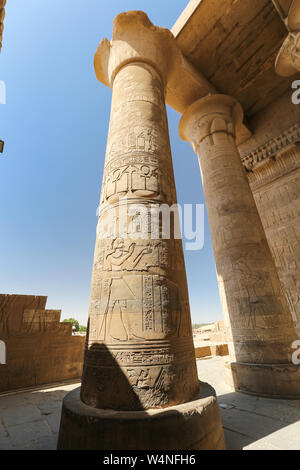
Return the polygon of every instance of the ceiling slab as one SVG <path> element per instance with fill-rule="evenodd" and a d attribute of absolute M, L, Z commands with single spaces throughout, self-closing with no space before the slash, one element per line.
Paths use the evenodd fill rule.
<path fill-rule="evenodd" d="M 274 67 L 276 57 L 287 33 L 286 27 L 272 1 L 264 0 L 192 0 L 173 27 L 172 31 L 180 48 L 184 55 L 191 63 L 218 91 L 235 97 L 242 105 L 247 116 L 252 116 L 283 94 L 291 87 L 291 78 L 283 78 L 276 75 Z"/>

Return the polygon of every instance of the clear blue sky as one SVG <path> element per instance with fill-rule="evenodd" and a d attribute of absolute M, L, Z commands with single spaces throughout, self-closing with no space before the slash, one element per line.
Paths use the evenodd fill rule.
<path fill-rule="evenodd" d="M 127 10 L 144 10 L 155 24 L 171 28 L 188 2 L 187 0 L 84 0 L 14 0 L 7 2 L 2 52 L 0 56 L 0 80 L 5 81 L 7 88 L 7 105 L 0 105 L 0 136 L 5 142 L 5 152 L 0 158 L 0 216 L 1 220 L 0 243 L 0 293 L 48 295 L 48 308 L 62 309 L 62 318 L 74 316 L 84 323 L 87 319 L 91 274 L 96 228 L 96 214 L 101 184 L 109 119 L 111 91 L 96 80 L 93 68 L 93 56 L 99 41 L 104 37 L 110 38 L 114 15 Z M 207 322 L 221 319 L 221 312 L 208 224 L 206 217 L 205 244 L 201 251 L 185 253 L 193 322 Z M 179 203 L 203 203 L 204 199 L 197 159 L 189 145 L 181 141 L 178 135 L 179 114 L 168 108 L 170 133 Z"/>

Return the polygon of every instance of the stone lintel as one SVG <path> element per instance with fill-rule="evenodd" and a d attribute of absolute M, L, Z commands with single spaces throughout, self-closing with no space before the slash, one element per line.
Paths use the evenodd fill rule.
<path fill-rule="evenodd" d="M 278 136 L 261 145 L 254 150 L 249 153 L 241 155 L 242 161 L 244 166 L 247 171 L 253 171 L 259 168 L 267 163 L 271 160 L 275 159 L 281 155 L 296 147 L 300 142 L 300 124 L 295 124 L 282 133 Z"/>

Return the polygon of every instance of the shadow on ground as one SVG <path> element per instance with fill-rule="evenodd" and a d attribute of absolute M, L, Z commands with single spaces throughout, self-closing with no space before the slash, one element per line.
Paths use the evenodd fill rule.
<path fill-rule="evenodd" d="M 62 385 L 53 389 L 41 390 L 0 396 L 0 450 L 52 450 L 56 449 L 61 413 L 62 401 L 65 395 L 80 384 L 78 383 L 70 385 Z"/>
<path fill-rule="evenodd" d="M 199 378 L 203 381 L 209 382 L 216 390 L 220 407 L 223 425 L 228 448 L 234 450 L 239 450 L 244 449 L 249 450 L 253 449 L 262 450 L 300 450 L 300 400 L 283 400 L 262 398 L 234 392 L 224 382 L 222 365 L 223 359 L 219 357 L 210 359 L 197 361 Z"/>
<path fill-rule="evenodd" d="M 255 397 L 233 392 L 224 383 L 222 371 L 222 358 L 216 358 L 197 361 L 198 371 L 200 380 L 209 384 L 216 389 L 228 448 L 232 450 L 300 450 L 300 401 L 270 399 Z M 65 395 L 70 391 L 79 386 L 79 382 L 72 384 L 63 384 L 54 388 L 40 389 L 36 391 L 26 391 L 5 396 L 0 396 L 0 450 L 10 449 L 47 450 L 52 450 L 56 449 L 60 420 L 62 401 Z"/>

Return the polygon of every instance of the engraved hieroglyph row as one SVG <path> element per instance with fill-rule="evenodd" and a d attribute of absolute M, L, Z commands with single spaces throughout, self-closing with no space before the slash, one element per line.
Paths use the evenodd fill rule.
<path fill-rule="evenodd" d="M 101 198 L 101 203 L 113 203 L 123 197 L 147 197 L 156 198 L 165 202 L 172 203 L 176 198 L 176 194 L 172 177 L 172 172 L 170 168 L 161 168 L 158 157 L 154 155 L 148 155 L 143 152 L 139 155 L 135 154 L 116 158 L 108 162 L 104 170 L 103 183 L 103 188 Z"/>
<path fill-rule="evenodd" d="M 135 349 L 132 351 L 132 344 L 121 344 L 116 345 L 110 344 L 109 352 L 103 342 L 94 343 L 93 349 L 89 359 L 89 364 L 98 367 L 104 365 L 113 367 L 142 366 L 170 365 L 176 361 L 184 363 L 188 360 L 192 360 L 194 352 L 187 348 L 188 342 L 187 336 L 179 339 L 159 340 L 143 343 L 135 341 L 134 345 Z"/>
<path fill-rule="evenodd" d="M 165 275 L 171 270 L 175 271 L 183 268 L 184 262 L 181 247 L 181 240 L 155 240 L 140 238 L 133 239 L 123 238 L 111 238 L 103 239 L 99 238 L 97 241 L 97 257 L 94 264 L 94 281 L 96 286 L 99 279 L 103 278 L 104 272 L 116 271 L 129 272 L 134 271 Z"/>
<path fill-rule="evenodd" d="M 190 335 L 189 323 L 186 322 L 188 311 L 183 311 L 184 307 L 179 300 L 179 293 L 177 285 L 158 275 L 139 275 L 135 274 L 127 275 L 122 274 L 118 276 L 114 275 L 103 280 L 97 285 L 96 292 L 90 306 L 89 344 L 101 341 L 109 343 L 146 341 L 175 337 L 182 337 Z"/>
<path fill-rule="evenodd" d="M 280 135 L 272 139 L 259 147 L 250 153 L 246 155 L 242 155 L 242 162 L 247 171 L 252 171 L 256 169 L 256 168 L 290 149 L 300 142 L 300 124 L 297 123 L 285 131 Z"/>
<path fill-rule="evenodd" d="M 186 393 L 193 393 L 193 385 L 189 379 L 190 375 L 186 364 L 194 360 L 194 351 L 190 349 L 187 337 L 173 341 L 158 341 L 145 344 L 139 343 L 129 346 L 125 344 L 118 347 L 109 346 L 109 350 L 104 344 L 93 345 L 88 358 L 88 364 L 94 370 L 93 378 L 96 382 L 101 397 L 108 392 L 114 401 L 120 392 L 117 385 L 120 374 L 127 379 L 130 385 L 130 390 L 123 390 L 125 397 L 132 392 L 139 397 L 139 401 L 142 406 L 153 407 L 166 405 L 175 393 L 171 388 L 176 387 L 181 397 Z M 109 402 L 109 398 L 104 400 Z"/>
<path fill-rule="evenodd" d="M 287 174 L 292 172 L 300 167 L 300 162 L 299 153 L 300 143 L 293 147 L 289 150 L 286 150 L 276 158 L 273 158 L 265 162 L 265 164 L 257 168 L 252 172 L 247 172 L 248 181 L 253 192 L 254 192 L 262 186 L 267 184 L 276 179 L 276 178 L 280 178 Z"/>
<path fill-rule="evenodd" d="M 116 76 L 113 89 L 118 90 L 120 79 L 122 83 L 122 90 L 113 94 L 111 118 L 110 122 L 105 165 L 101 203 L 107 202 L 111 203 L 122 197 L 152 197 L 172 204 L 176 199 L 175 186 L 171 159 L 165 158 L 170 152 L 167 120 L 164 101 L 164 93 L 158 73 L 151 67 L 144 64 L 136 68 L 126 67 Z M 151 76 L 147 84 L 151 89 L 145 91 L 145 85 L 138 80 L 145 76 L 145 72 L 150 72 Z"/>
<path fill-rule="evenodd" d="M 128 153 L 137 152 L 145 152 L 151 155 L 155 154 L 162 155 L 169 150 L 169 142 L 167 118 L 165 110 L 164 95 L 164 91 L 158 73 L 151 67 L 144 64 L 137 67 L 125 67 L 116 77 L 114 83 L 114 91 L 112 99 L 112 108 L 109 129 L 107 149 L 106 163 L 111 160 L 120 155 L 124 156 Z M 145 77 L 144 71 L 150 72 L 151 76 L 146 86 L 152 87 L 146 98 L 141 92 L 144 90 L 145 84 L 139 80 Z M 171 162 L 165 162 L 166 165 Z"/>

